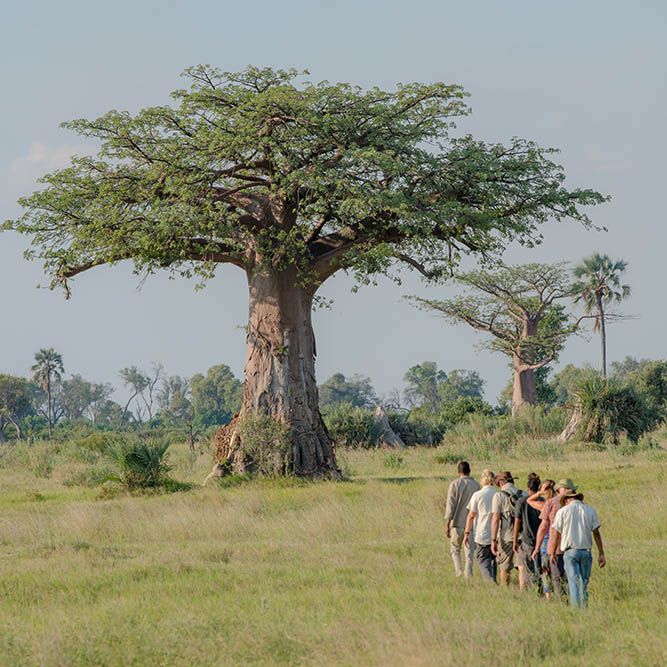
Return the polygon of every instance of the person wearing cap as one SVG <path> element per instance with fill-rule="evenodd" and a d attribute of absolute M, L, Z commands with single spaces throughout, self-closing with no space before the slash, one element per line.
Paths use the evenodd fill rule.
<path fill-rule="evenodd" d="M 464 574 L 466 579 L 472 578 L 473 566 L 474 543 L 464 545 L 465 530 L 469 503 L 473 494 L 480 489 L 480 485 L 470 477 L 470 467 L 468 462 L 463 461 L 458 463 L 458 478 L 449 485 L 445 514 L 446 526 L 445 530 L 446 536 L 450 541 L 450 551 L 457 578 Z M 465 562 L 462 570 L 461 557 L 461 550 L 463 545 Z"/>
<path fill-rule="evenodd" d="M 491 537 L 492 503 L 497 492 L 493 486 L 495 475 L 490 469 L 484 469 L 481 478 L 482 488 L 473 494 L 468 505 L 468 514 L 464 534 L 464 544 L 468 548 L 473 540 L 475 544 L 475 557 L 483 580 L 496 583 L 497 571 L 496 560 L 491 548 Z M 474 536 L 470 537 L 474 525 Z"/>
<path fill-rule="evenodd" d="M 514 515 L 517 502 L 524 494 L 514 484 L 514 479 L 510 471 L 504 471 L 497 476 L 496 485 L 500 487 L 500 492 L 493 497 L 492 512 L 492 541 L 491 546 L 492 552 L 496 557 L 497 564 L 500 571 L 500 583 L 506 585 L 510 584 L 511 574 L 514 567 L 514 552 L 513 548 L 514 530 Z"/>
<path fill-rule="evenodd" d="M 553 593 L 557 598 L 565 593 L 565 572 L 562 551 L 556 546 L 554 530 L 550 530 L 556 515 L 560 508 L 560 497 L 569 491 L 576 491 L 577 487 L 570 478 L 563 478 L 554 487 L 557 494 L 545 502 L 539 516 L 541 521 L 536 540 L 536 545 L 532 555 L 533 559 L 537 558 L 537 553 L 544 537 L 548 534 L 547 553 L 551 575 Z"/>
<path fill-rule="evenodd" d="M 592 564 L 592 543 L 594 538 L 598 551 L 598 563 L 600 568 L 605 567 L 606 561 L 600 530 L 600 522 L 594 508 L 583 503 L 583 494 L 569 489 L 560 497 L 561 509 L 557 512 L 553 524 L 556 549 L 562 549 L 565 569 L 567 575 L 570 599 L 570 605 L 582 608 L 588 606 L 588 586 Z"/>

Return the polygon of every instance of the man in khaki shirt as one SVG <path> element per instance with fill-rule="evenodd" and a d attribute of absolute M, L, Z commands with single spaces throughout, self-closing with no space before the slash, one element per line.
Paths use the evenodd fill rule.
<path fill-rule="evenodd" d="M 492 536 L 491 549 L 496 558 L 499 571 L 501 584 L 509 585 L 512 571 L 514 567 L 513 532 L 515 508 L 519 498 L 526 494 L 520 491 L 514 484 L 514 479 L 510 471 L 504 471 L 497 476 L 495 481 L 500 490 L 493 498 L 492 513 Z"/>
<path fill-rule="evenodd" d="M 450 541 L 450 551 L 457 577 L 464 573 L 465 578 L 471 578 L 473 569 L 473 556 L 475 549 L 475 543 L 464 544 L 464 534 L 468 512 L 467 507 L 473 493 L 480 489 L 479 484 L 470 477 L 470 465 L 464 461 L 458 464 L 458 478 L 449 485 L 445 515 L 446 525 L 445 534 Z M 461 556 L 461 550 L 462 544 L 464 549 L 465 564 L 464 571 L 462 571 Z"/>

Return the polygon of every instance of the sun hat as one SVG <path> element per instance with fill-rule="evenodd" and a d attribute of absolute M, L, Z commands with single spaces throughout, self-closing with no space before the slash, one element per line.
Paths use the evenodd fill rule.
<path fill-rule="evenodd" d="M 564 478 L 560 480 L 554 487 L 557 492 L 561 488 L 566 488 L 572 490 L 574 493 L 578 488 L 570 478 Z"/>
<path fill-rule="evenodd" d="M 576 499 L 581 501 L 584 497 L 583 493 L 578 493 L 573 490 L 569 490 L 560 496 L 559 502 L 561 507 L 563 507 L 568 499 Z"/>
<path fill-rule="evenodd" d="M 510 471 L 505 471 L 498 474 L 496 478 L 496 484 L 501 485 L 508 483 L 514 483 L 515 480 L 512 475 Z"/>

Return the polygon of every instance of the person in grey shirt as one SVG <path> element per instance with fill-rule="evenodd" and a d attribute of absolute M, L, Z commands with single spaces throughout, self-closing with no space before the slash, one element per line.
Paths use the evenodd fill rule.
<path fill-rule="evenodd" d="M 470 477 L 470 465 L 465 461 L 458 463 L 458 478 L 449 485 L 445 514 L 446 526 L 445 530 L 446 536 L 450 541 L 450 551 L 457 578 L 463 574 L 467 578 L 472 577 L 473 565 L 474 544 L 464 544 L 464 534 L 468 512 L 467 507 L 474 492 L 480 489 L 479 484 Z M 465 563 L 464 570 L 461 563 L 461 551 L 463 545 Z"/>

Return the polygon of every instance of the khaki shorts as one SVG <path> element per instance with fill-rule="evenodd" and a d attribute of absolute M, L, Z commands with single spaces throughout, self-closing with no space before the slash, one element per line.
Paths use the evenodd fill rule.
<path fill-rule="evenodd" d="M 501 571 L 509 571 L 513 569 L 514 565 L 514 554 L 512 542 L 506 542 L 498 541 L 497 543 L 498 553 L 496 557 L 496 561 L 498 566 Z"/>
<path fill-rule="evenodd" d="M 532 570 L 533 566 L 532 554 L 532 550 L 531 550 L 520 543 L 518 553 L 515 554 L 516 563 L 517 567 L 528 568 L 526 569 Z"/>

